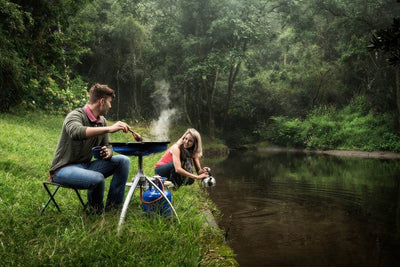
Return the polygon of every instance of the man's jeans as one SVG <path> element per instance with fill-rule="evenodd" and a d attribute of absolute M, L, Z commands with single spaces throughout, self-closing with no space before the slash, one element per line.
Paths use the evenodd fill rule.
<path fill-rule="evenodd" d="M 88 163 L 68 165 L 62 168 L 56 172 L 53 178 L 53 182 L 76 187 L 80 189 L 88 189 L 87 197 L 90 208 L 95 211 L 101 213 L 104 207 L 103 201 L 105 186 L 105 178 L 113 174 L 106 203 L 106 209 L 119 206 L 123 203 L 126 183 L 129 174 L 130 164 L 130 159 L 123 155 L 116 155 L 107 160 L 95 160 Z"/>

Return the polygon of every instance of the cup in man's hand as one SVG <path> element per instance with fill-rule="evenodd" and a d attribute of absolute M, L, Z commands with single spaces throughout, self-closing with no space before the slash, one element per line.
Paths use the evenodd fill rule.
<path fill-rule="evenodd" d="M 102 156 L 101 153 L 102 155 L 101 151 L 105 151 L 102 148 L 102 146 L 95 146 L 97 147 L 93 147 L 92 150 L 93 156 L 94 158 L 99 159 L 103 158 L 104 154 Z"/>

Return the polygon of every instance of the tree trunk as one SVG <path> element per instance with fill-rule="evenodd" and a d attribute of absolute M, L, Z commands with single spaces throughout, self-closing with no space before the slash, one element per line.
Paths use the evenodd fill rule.
<path fill-rule="evenodd" d="M 218 79 L 218 75 L 219 73 L 217 68 L 214 75 L 212 82 L 211 80 L 204 77 L 202 80 L 202 82 L 205 94 L 207 106 L 208 116 L 208 126 L 209 136 L 213 141 L 215 138 L 215 120 L 213 110 L 213 101 L 214 93 L 216 88 L 216 84 Z"/>
<path fill-rule="evenodd" d="M 288 65 L 288 61 L 287 56 L 288 58 L 288 53 L 289 49 L 288 46 L 286 46 L 283 53 L 283 65 L 286 66 Z"/>
<path fill-rule="evenodd" d="M 225 122 L 227 121 L 228 111 L 229 111 L 232 94 L 235 81 L 240 69 L 241 62 L 238 62 L 236 66 L 231 66 L 230 72 L 228 80 L 228 88 L 227 93 L 226 104 L 223 117 L 223 122 L 224 124 L 222 128 L 225 130 L 226 125 Z"/>
<path fill-rule="evenodd" d="M 201 90 L 201 88 L 200 87 L 197 91 L 196 89 L 197 97 L 193 99 L 194 106 L 195 112 L 195 118 L 196 128 L 200 129 L 201 125 L 202 125 L 201 118 L 201 108 L 200 101 L 195 101 L 202 99 Z M 200 84 L 199 87 L 201 86 Z"/>
<path fill-rule="evenodd" d="M 218 73 L 219 75 L 218 68 L 215 72 L 214 80 L 210 89 L 210 94 L 209 99 L 210 97 L 208 112 L 209 110 L 209 118 L 210 132 L 210 136 L 211 140 L 214 140 L 215 138 L 215 120 L 213 110 L 213 104 L 214 94 L 216 89 L 216 85 L 218 78 Z"/>
<path fill-rule="evenodd" d="M 397 129 L 399 134 L 400 132 L 400 66 L 395 66 L 395 70 L 396 84 L 396 95 L 397 113 Z"/>
<path fill-rule="evenodd" d="M 117 83 L 117 113 L 116 115 L 117 121 L 119 120 L 120 108 L 120 97 L 121 99 L 120 91 L 119 76 L 119 72 L 120 72 L 118 68 L 116 77 Z"/>
<path fill-rule="evenodd" d="M 216 82 L 218 77 L 218 70 L 216 70 L 215 73 L 214 79 L 210 86 L 208 85 L 207 80 L 208 79 L 203 79 L 203 87 L 205 91 L 207 104 L 208 114 L 209 135 L 209 136 L 213 141 L 215 138 L 215 121 L 213 111 L 212 103 L 215 87 Z"/>
<path fill-rule="evenodd" d="M 187 123 L 188 121 L 189 125 L 192 125 L 192 123 L 187 107 L 188 103 L 187 96 L 186 88 L 187 87 L 183 86 L 183 102 L 184 112 L 186 115 Z"/>
<path fill-rule="evenodd" d="M 241 60 L 239 57 L 237 64 L 232 63 L 228 79 L 228 90 L 227 94 L 226 105 L 223 116 L 223 123 L 222 128 L 224 132 L 225 130 L 226 124 L 229 108 L 230 110 L 230 103 L 234 85 L 235 82 L 240 69 L 241 64 Z M 247 49 L 247 42 L 244 42 L 242 47 L 241 49 L 243 53 L 245 53 Z"/>

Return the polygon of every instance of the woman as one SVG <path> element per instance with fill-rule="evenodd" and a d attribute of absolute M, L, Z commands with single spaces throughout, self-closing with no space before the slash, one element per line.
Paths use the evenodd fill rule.
<path fill-rule="evenodd" d="M 190 127 L 183 135 L 162 157 L 155 166 L 155 174 L 168 178 L 175 186 L 188 185 L 193 184 L 195 179 L 202 179 L 209 176 L 208 171 L 211 170 L 207 167 L 201 168 L 200 160 L 199 159 L 202 155 L 202 146 L 201 137 L 198 131 Z M 193 162 L 198 175 L 193 174 Z"/>

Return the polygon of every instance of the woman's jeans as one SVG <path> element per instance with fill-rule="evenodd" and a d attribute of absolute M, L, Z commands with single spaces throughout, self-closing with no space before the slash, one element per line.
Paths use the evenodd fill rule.
<path fill-rule="evenodd" d="M 174 167 L 173 162 L 172 162 L 162 165 L 161 165 L 155 168 L 155 174 L 159 175 L 168 179 L 176 186 L 186 185 L 190 185 L 194 183 L 194 179 L 184 177 L 177 173 L 176 172 Z"/>
<path fill-rule="evenodd" d="M 105 178 L 106 178 L 113 174 L 106 202 L 106 208 L 107 210 L 114 207 L 119 207 L 123 203 L 126 183 L 129 174 L 130 166 L 130 159 L 123 155 L 116 155 L 107 160 L 95 160 L 88 163 L 76 164 L 66 166 L 57 171 L 53 177 L 53 181 L 60 184 L 72 186 L 81 189 L 88 189 L 87 197 L 90 208 L 96 212 L 101 213 L 104 207 L 103 200 L 105 188 Z"/>

